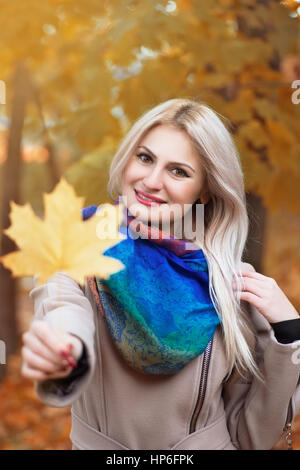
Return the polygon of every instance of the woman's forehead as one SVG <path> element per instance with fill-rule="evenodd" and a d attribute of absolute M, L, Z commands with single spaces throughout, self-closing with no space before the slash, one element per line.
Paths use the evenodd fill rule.
<path fill-rule="evenodd" d="M 138 144 L 136 148 L 138 150 L 142 149 L 151 151 L 156 158 L 173 161 L 184 162 L 196 165 L 199 160 L 199 155 L 187 133 L 182 130 L 166 125 L 161 125 L 150 130 Z"/>

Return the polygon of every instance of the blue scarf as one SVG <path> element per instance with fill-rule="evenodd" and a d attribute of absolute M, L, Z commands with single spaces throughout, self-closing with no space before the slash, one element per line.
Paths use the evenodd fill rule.
<path fill-rule="evenodd" d="M 176 239 L 158 229 L 151 228 L 141 222 L 132 225 L 133 218 L 125 208 L 126 216 L 118 230 L 127 237 L 104 251 L 103 255 L 112 257 L 121 261 L 127 268 L 111 275 L 109 279 L 89 278 L 88 282 L 94 293 L 100 312 L 105 316 L 111 337 L 115 345 L 127 363 L 135 369 L 146 374 L 176 374 L 190 361 L 202 353 L 213 336 L 220 321 L 209 295 L 209 281 L 207 261 L 202 250 L 189 242 L 189 249 L 184 240 Z M 97 205 L 82 209 L 83 221 L 92 216 L 97 211 Z M 144 237 L 135 239 L 132 235 L 135 231 Z"/>

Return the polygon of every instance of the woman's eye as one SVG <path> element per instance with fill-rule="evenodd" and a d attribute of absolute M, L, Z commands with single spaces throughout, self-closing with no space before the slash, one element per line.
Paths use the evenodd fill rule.
<path fill-rule="evenodd" d="M 142 153 L 138 154 L 137 153 L 137 157 L 143 162 L 147 161 L 147 159 L 150 160 L 151 160 L 151 156 L 150 158 L 149 155 Z M 145 161 L 142 157 L 146 157 L 146 159 Z"/>
<path fill-rule="evenodd" d="M 141 153 L 136 155 L 143 163 L 147 163 L 152 161 L 152 157 L 147 154 L 143 153 Z M 175 174 L 175 176 L 185 177 L 189 177 L 189 176 L 183 169 L 179 168 L 173 168 L 172 171 L 179 171 L 179 174 Z"/>
<path fill-rule="evenodd" d="M 182 169 L 178 168 L 173 169 L 176 170 L 180 172 L 179 174 L 175 175 L 176 176 L 183 176 L 188 177 L 187 173 Z"/>

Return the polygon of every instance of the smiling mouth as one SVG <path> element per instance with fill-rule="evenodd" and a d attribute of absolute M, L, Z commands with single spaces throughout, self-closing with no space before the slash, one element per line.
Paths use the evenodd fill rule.
<path fill-rule="evenodd" d="M 164 204 L 167 202 L 150 198 L 145 196 L 139 192 L 140 191 L 135 190 L 136 197 L 138 201 L 146 205 L 159 205 Z"/>

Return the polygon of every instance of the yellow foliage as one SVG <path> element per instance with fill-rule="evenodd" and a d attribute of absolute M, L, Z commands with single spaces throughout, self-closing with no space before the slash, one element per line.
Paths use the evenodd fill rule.
<path fill-rule="evenodd" d="M 291 158 L 291 150 L 297 142 L 294 135 L 290 133 L 288 129 L 280 122 L 272 119 L 267 119 L 266 124 L 267 129 L 270 135 L 270 139 L 269 154 L 272 160 L 275 163 L 284 170 L 285 169 L 293 169 L 293 161 Z"/>
<path fill-rule="evenodd" d="M 239 78 L 241 84 L 251 84 L 256 88 L 262 86 L 267 82 L 273 82 L 280 81 L 282 78 L 280 72 L 277 71 L 270 68 L 266 62 L 268 54 L 270 54 L 269 47 L 265 52 L 265 57 L 263 57 L 263 64 L 260 60 L 260 63 L 254 60 L 252 64 L 248 63 L 241 71 Z M 256 47 L 251 43 L 251 48 L 247 49 L 252 51 L 253 55 L 258 54 L 258 50 L 262 50 L 262 48 L 258 41 Z M 265 84 L 264 88 L 267 88 Z"/>
<path fill-rule="evenodd" d="M 251 188 L 251 190 L 260 195 L 264 198 L 264 194 L 268 192 L 269 185 L 272 181 L 272 173 L 266 164 L 259 160 L 256 152 L 249 148 L 248 144 L 246 139 L 238 135 L 235 139 L 239 153 L 242 158 L 242 168 L 243 168 L 245 184 L 247 188 Z M 265 181 L 262 186 L 261 181 Z"/>
<path fill-rule="evenodd" d="M 183 53 L 183 49 L 177 46 L 171 46 L 168 42 L 164 42 L 162 47 L 161 50 L 163 56 L 166 57 L 180 57 Z"/>
<path fill-rule="evenodd" d="M 239 132 L 239 135 L 247 140 L 252 143 L 253 147 L 258 148 L 264 147 L 264 146 L 268 145 L 269 141 L 269 139 L 267 133 L 266 133 L 264 128 L 258 120 L 254 119 L 253 119 L 248 122 L 242 126 Z"/>
<path fill-rule="evenodd" d="M 259 190 L 261 194 L 266 194 L 268 184 L 259 169 L 289 169 L 288 174 L 300 165 L 295 143 L 299 132 L 299 108 L 292 101 L 291 81 L 297 70 L 297 38 L 299 34 L 299 21 L 288 14 L 297 10 L 298 4 L 295 0 L 264 2 L 229 0 L 184 0 L 156 3 L 149 0 L 139 2 L 112 0 L 108 2 L 44 0 L 44 2 L 15 0 L 10 2 L 0 0 L 0 9 L 3 13 L 0 19 L 2 48 L 0 48 L 1 79 L 8 82 L 14 64 L 25 61 L 38 88 L 44 115 L 51 124 L 50 133 L 59 144 L 64 139 L 73 141 L 78 157 L 87 155 L 97 150 L 107 135 L 113 137 L 116 143 L 122 138 L 123 124 L 112 112 L 112 108 L 121 107 L 129 127 L 143 113 L 164 100 L 182 96 L 197 97 L 232 121 L 237 137 L 245 141 L 242 158 L 248 164 L 253 176 L 246 177 L 247 181 L 256 181 L 246 190 Z M 71 170 L 76 174 L 77 187 L 88 188 L 88 193 L 81 191 L 92 201 L 96 201 L 104 193 L 107 164 L 102 165 L 103 171 L 98 180 L 92 170 L 96 161 L 93 156 L 93 162 L 85 160 L 83 166 Z M 28 116 L 32 116 L 32 110 L 26 110 L 25 134 L 39 135 L 39 118 L 29 121 Z M 265 123 L 270 120 L 280 122 L 292 136 L 292 140 L 282 136 L 282 130 L 275 134 Z M 7 86 L 7 103 L 10 104 L 13 86 Z M 286 194 L 281 192 L 282 201 L 286 199 Z M 267 147 L 263 153 L 255 150 Z M 269 158 L 271 165 L 265 164 Z"/>
<path fill-rule="evenodd" d="M 226 108 L 223 112 L 230 120 L 237 123 L 244 121 L 248 121 L 252 119 L 252 106 L 254 99 L 254 95 L 253 90 L 249 89 L 242 89 L 238 94 L 237 99 L 229 103 Z"/>
<path fill-rule="evenodd" d="M 100 202 L 109 202 L 110 200 L 107 193 L 107 183 L 109 175 L 109 167 L 116 150 L 117 144 L 114 139 L 109 136 L 107 136 L 99 147 L 84 156 L 77 162 L 70 166 L 65 173 L 65 177 L 69 183 L 73 186 L 78 196 L 85 196 L 86 205 L 99 204 Z"/>
<path fill-rule="evenodd" d="M 111 205 L 107 211 L 103 207 L 92 217 L 86 221 L 82 220 L 81 212 L 84 198 L 76 196 L 73 188 L 62 178 L 51 194 L 44 194 L 45 217 L 43 221 L 35 215 L 31 207 L 28 203 L 23 206 L 19 206 L 12 201 L 10 217 L 11 226 L 3 232 L 14 240 L 21 250 L 2 256 L 0 260 L 4 266 L 12 271 L 13 276 L 31 276 L 38 275 L 38 283 L 42 284 L 56 272 L 61 271 L 66 273 L 83 286 L 85 276 L 95 276 L 106 278 L 124 267 L 120 261 L 107 256 L 103 256 L 102 252 L 120 241 L 123 237 L 117 229 L 121 222 L 122 206 L 116 207 Z M 110 227 L 110 238 L 106 237 L 102 227 Z M 105 212 L 109 212 L 109 216 L 104 216 Z"/>
<path fill-rule="evenodd" d="M 264 198 L 265 202 L 270 209 L 270 212 L 274 212 L 286 208 L 292 212 L 296 212 L 299 207 L 299 181 L 300 173 L 298 169 L 298 174 L 294 174 L 289 171 L 285 171 L 281 169 L 272 177 L 272 184 L 269 184 L 269 191 L 264 194 Z M 284 204 L 282 198 L 282 194 L 285 194 Z"/>
<path fill-rule="evenodd" d="M 184 11 L 191 10 L 192 6 L 192 4 L 193 0 L 181 0 L 177 2 L 177 6 L 178 10 L 183 12 Z"/>

